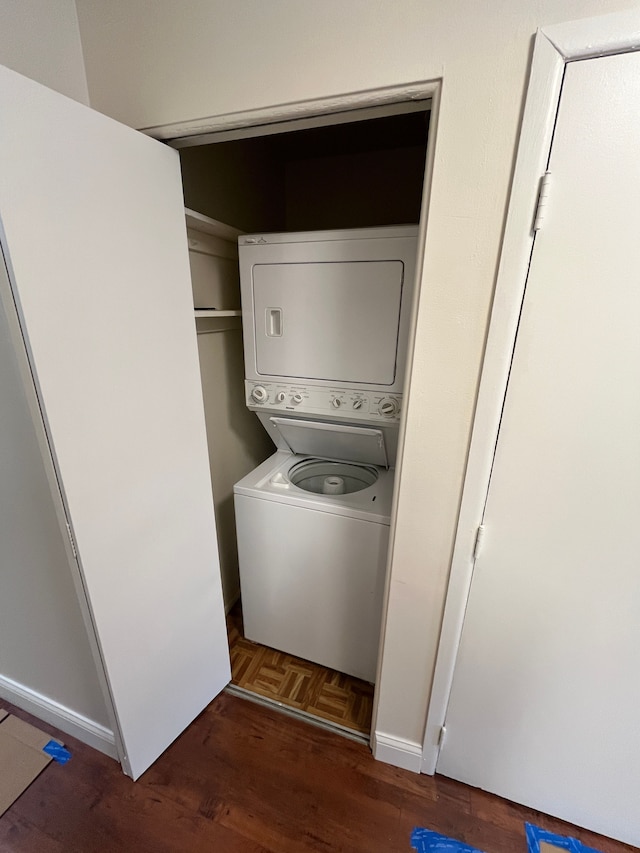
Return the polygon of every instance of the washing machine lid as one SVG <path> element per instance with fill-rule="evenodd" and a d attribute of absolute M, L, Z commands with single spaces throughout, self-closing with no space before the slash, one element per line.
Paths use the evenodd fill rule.
<path fill-rule="evenodd" d="M 387 456 L 383 432 L 379 429 L 278 417 L 271 417 L 270 421 L 278 431 L 292 452 L 299 455 L 304 455 L 336 460 L 377 465 L 388 468 Z"/>

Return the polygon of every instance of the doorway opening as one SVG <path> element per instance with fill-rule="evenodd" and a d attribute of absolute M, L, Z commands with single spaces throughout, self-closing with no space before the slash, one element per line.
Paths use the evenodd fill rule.
<path fill-rule="evenodd" d="M 232 689 L 286 708 L 350 736 L 368 740 L 374 704 L 374 684 L 251 641 L 244 635 L 233 495 L 234 484 L 267 459 L 276 449 L 256 416 L 246 408 L 240 295 L 236 245 L 239 234 L 322 231 L 420 224 L 429 132 L 430 101 L 388 105 L 380 116 L 368 111 L 323 116 L 320 125 L 295 130 L 283 123 L 276 128 L 257 128 L 219 134 L 220 141 L 175 141 L 180 153 L 186 207 L 196 214 L 188 219 L 188 231 L 213 492 L 232 668 Z"/>

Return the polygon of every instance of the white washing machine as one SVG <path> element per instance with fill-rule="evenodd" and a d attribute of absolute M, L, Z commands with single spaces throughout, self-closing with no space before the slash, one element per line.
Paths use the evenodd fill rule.
<path fill-rule="evenodd" d="M 249 235 L 239 238 L 247 404 L 258 416 L 279 450 L 234 487 L 244 625 L 246 638 L 369 681 L 375 681 L 382 609 L 398 430 L 402 407 L 402 389 L 415 265 L 417 228 L 401 227 L 297 234 Z"/>
<path fill-rule="evenodd" d="M 394 476 L 394 471 L 379 465 L 325 458 L 337 455 L 352 440 L 356 446 L 352 455 L 363 458 L 362 442 L 372 444 L 376 461 L 383 461 L 382 431 L 370 430 L 363 440 L 359 427 L 350 427 L 348 433 L 326 431 L 318 438 L 317 430 L 301 421 L 273 417 L 289 440 L 288 450 L 280 450 L 235 485 L 234 492 L 245 635 L 252 640 L 371 682 L 375 680 Z M 304 449 L 307 429 L 313 429 L 311 440 L 316 447 L 323 441 L 326 452 L 320 457 L 294 451 Z"/>

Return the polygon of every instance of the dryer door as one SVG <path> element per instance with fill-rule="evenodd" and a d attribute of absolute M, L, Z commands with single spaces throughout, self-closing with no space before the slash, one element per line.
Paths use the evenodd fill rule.
<path fill-rule="evenodd" d="M 256 371 L 260 375 L 391 386 L 396 378 L 401 303 L 405 265 L 401 260 L 257 264 L 252 268 L 256 354 Z"/>

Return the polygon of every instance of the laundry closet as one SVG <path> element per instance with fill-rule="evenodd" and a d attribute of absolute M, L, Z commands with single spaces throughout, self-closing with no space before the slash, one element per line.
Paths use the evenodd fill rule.
<path fill-rule="evenodd" d="M 397 436 L 402 407 L 402 382 L 412 302 L 416 241 L 425 164 L 429 112 L 414 105 L 413 111 L 362 120 L 347 115 L 337 124 L 210 143 L 180 148 L 194 302 L 223 590 L 228 622 L 234 684 L 364 736 L 368 735 L 377 655 Z M 390 308 L 392 323 L 372 324 L 366 359 L 382 347 L 385 327 L 397 323 L 402 294 L 402 335 L 394 328 L 389 343 L 398 357 L 396 395 L 373 395 L 374 385 L 334 394 L 327 383 L 327 408 L 345 405 L 375 409 L 374 421 L 352 425 L 356 411 L 330 412 L 337 424 L 318 440 L 318 424 L 279 417 L 291 414 L 286 397 L 299 398 L 302 387 L 281 379 L 264 390 L 259 370 L 250 384 L 243 356 L 243 328 L 252 324 L 252 284 L 244 283 L 241 305 L 237 242 L 246 255 L 255 240 L 280 243 L 285 254 L 303 231 L 302 245 L 332 246 L 326 235 L 335 235 L 335 245 L 369 246 L 381 239 L 380 257 L 392 256 L 401 243 L 407 257 L 399 262 L 398 305 Z M 293 460 L 323 457 L 376 463 L 338 471 L 337 461 L 316 465 L 314 491 L 344 489 L 345 476 L 330 479 L 332 472 L 372 478 L 346 487 L 363 491 L 349 497 L 347 511 L 358 519 L 350 530 L 346 518 L 332 523 L 328 514 L 320 513 L 327 526 L 309 532 L 308 541 L 319 554 L 316 580 L 295 591 L 296 559 L 304 563 L 305 532 L 300 531 L 293 543 L 287 538 L 290 526 L 303 527 L 313 512 L 284 517 L 282 508 L 254 502 L 255 486 L 272 474 L 272 456 L 278 465 L 297 440 L 304 451 Z M 359 540 L 369 502 L 378 500 L 377 530 Z M 307 685 L 326 679 L 329 696 L 314 702 L 306 700 Z M 345 583 L 344 577 L 374 570 L 378 574 L 373 593 L 370 579 Z M 366 324 L 366 299 L 360 290 L 353 318 Z M 362 255 L 363 286 L 371 286 L 373 262 Z M 272 482 L 287 489 L 288 466 L 280 466 Z M 264 392 L 272 395 L 270 412 L 261 412 L 261 400 L 250 395 Z M 335 629 L 332 641 L 314 643 L 301 636 L 331 633 Z M 383 401 L 394 410 L 389 425 L 376 409 Z M 280 309 L 270 309 L 277 339 Z M 334 617 L 334 612 L 352 609 L 354 618 Z M 387 303 L 394 285 L 381 282 Z M 383 443 L 368 454 L 363 442 Z M 271 582 L 270 567 L 277 566 L 278 584 Z M 250 277 L 251 262 L 244 261 L 245 279 Z M 279 564 L 291 561 L 288 578 Z M 237 530 L 240 534 L 241 568 L 239 572 Z M 347 320 L 338 334 L 346 335 Z M 364 598 L 371 598 L 364 613 Z"/>

